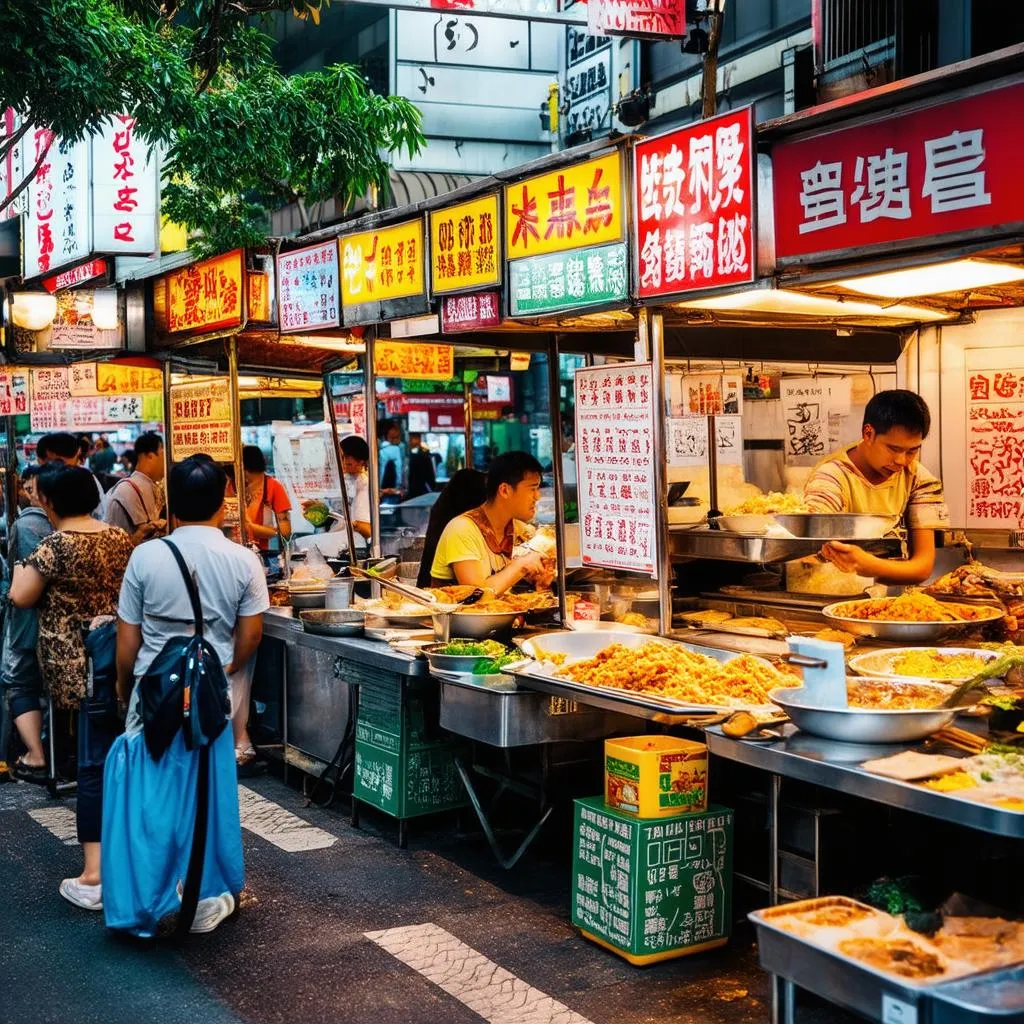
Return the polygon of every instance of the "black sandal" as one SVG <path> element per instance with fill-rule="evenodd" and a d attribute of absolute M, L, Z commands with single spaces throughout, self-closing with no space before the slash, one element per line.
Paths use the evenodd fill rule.
<path fill-rule="evenodd" d="M 40 784 L 46 784 L 49 778 L 49 774 L 46 765 L 35 766 L 26 764 L 22 756 L 17 759 L 11 770 L 14 777 L 25 782 Z"/>

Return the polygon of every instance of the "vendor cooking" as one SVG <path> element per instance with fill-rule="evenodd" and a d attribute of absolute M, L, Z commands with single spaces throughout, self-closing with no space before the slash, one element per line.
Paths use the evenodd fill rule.
<path fill-rule="evenodd" d="M 357 435 L 348 435 L 340 440 L 341 461 L 352 524 L 357 546 L 362 547 L 371 537 L 370 495 L 367 468 L 370 454 L 367 442 Z M 340 512 L 343 507 L 340 498 L 329 502 L 306 500 L 302 502 L 303 513 L 313 523 L 312 515 L 317 519 L 316 525 L 324 525 L 321 519 L 325 509 L 333 507 L 333 511 Z M 345 530 L 343 518 L 333 518 L 327 533 L 340 533 Z M 337 555 L 338 545 L 327 545 L 329 555 Z M 316 545 L 323 548 L 326 542 L 322 541 Z M 318 509 L 321 515 L 316 515 L 313 509 Z"/>
<path fill-rule="evenodd" d="M 830 542 L 822 548 L 822 556 L 843 571 L 877 579 L 881 583 L 900 585 L 920 583 L 931 575 L 935 561 L 935 531 L 949 528 L 950 516 L 939 479 L 917 461 L 930 427 L 931 418 L 926 402 L 909 390 L 889 390 L 876 393 L 865 409 L 861 440 L 832 454 L 815 468 L 805 486 L 804 499 L 811 512 L 891 515 L 901 518 L 909 533 L 909 559 L 892 560 L 876 557 L 851 543 Z"/>
<path fill-rule="evenodd" d="M 431 573 L 433 586 L 446 586 L 454 583 L 486 588 L 497 594 L 503 594 L 524 578 L 551 583 L 550 567 L 540 553 L 532 552 L 514 558 L 516 523 L 529 523 L 534 517 L 541 486 L 542 466 L 527 452 L 514 451 L 495 457 L 487 474 L 485 501 L 482 505 L 452 519 L 444 528 L 432 562 Z"/>

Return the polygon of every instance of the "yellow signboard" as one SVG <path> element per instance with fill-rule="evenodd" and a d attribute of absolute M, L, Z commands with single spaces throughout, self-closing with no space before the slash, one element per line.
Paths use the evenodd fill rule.
<path fill-rule="evenodd" d="M 95 393 L 103 396 L 114 395 L 134 395 L 149 392 L 163 392 L 163 371 L 159 368 L 107 363 L 97 363 L 95 367 Z"/>
<path fill-rule="evenodd" d="M 506 258 L 511 259 L 588 247 L 621 240 L 626 217 L 620 151 L 610 155 L 560 169 L 504 187 L 504 230 Z"/>
<path fill-rule="evenodd" d="M 226 378 L 216 378 L 193 383 L 172 385 L 170 389 L 170 433 L 172 461 L 179 462 L 193 455 L 205 453 L 216 461 L 231 462 L 234 458 L 234 433 L 232 422 L 229 383 Z"/>
<path fill-rule="evenodd" d="M 430 213 L 431 289 L 435 295 L 501 284 L 501 261 L 498 237 L 498 195 L 493 194 L 458 205 Z"/>
<path fill-rule="evenodd" d="M 243 318 L 243 302 L 245 291 L 244 252 L 240 249 L 191 265 L 165 277 L 167 330 L 171 334 L 186 331 L 209 331 L 241 325 Z"/>
<path fill-rule="evenodd" d="M 390 377 L 425 380 L 449 380 L 455 376 L 454 359 L 454 350 L 451 346 L 428 343 L 406 343 L 376 340 L 373 346 L 374 373 L 379 377 Z"/>
<path fill-rule="evenodd" d="M 364 304 L 399 298 L 425 295 L 424 266 L 424 233 L 422 220 L 416 220 L 377 230 L 342 236 L 340 240 L 342 260 L 342 307 L 347 309 Z"/>

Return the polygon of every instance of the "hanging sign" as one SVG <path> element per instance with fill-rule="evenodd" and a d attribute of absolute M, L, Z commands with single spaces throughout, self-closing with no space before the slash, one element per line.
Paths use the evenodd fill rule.
<path fill-rule="evenodd" d="M 24 414 L 29 412 L 29 384 L 28 369 L 19 369 L 5 368 L 0 370 L 0 416 L 8 416 Z"/>
<path fill-rule="evenodd" d="M 633 37 L 640 36 L 663 38 L 680 38 L 686 35 L 685 4 L 682 0 L 587 0 L 587 32 L 593 35 L 621 35 Z"/>
<path fill-rule="evenodd" d="M 441 301 L 441 323 L 443 334 L 455 333 L 493 328 L 501 325 L 500 302 L 500 292 L 486 292 L 472 295 L 446 296 Z"/>
<path fill-rule="evenodd" d="M 266 323 L 270 321 L 271 317 L 268 274 L 258 271 L 248 271 L 247 276 L 247 320 L 252 323 Z"/>
<path fill-rule="evenodd" d="M 118 309 L 118 294 L 116 288 L 103 289 L 81 289 L 57 293 L 57 311 L 53 322 L 49 347 L 55 350 L 87 350 L 120 349 L 123 343 L 122 326 Z M 109 327 L 110 322 L 116 326 Z"/>
<path fill-rule="evenodd" d="M 243 303 L 245 278 L 243 250 L 239 250 L 199 262 L 170 274 L 165 278 L 167 329 L 170 334 L 188 331 L 210 331 L 222 328 L 240 326 L 243 319 Z"/>
<path fill-rule="evenodd" d="M 430 213 L 430 240 L 431 290 L 434 295 L 501 284 L 501 266 L 498 225 L 498 194 L 492 194 L 462 204 Z"/>
<path fill-rule="evenodd" d="M 623 239 L 624 211 L 623 180 L 620 152 L 566 167 L 504 187 L 504 219 L 505 253 L 507 259 L 578 249 Z"/>
<path fill-rule="evenodd" d="M 69 424 L 69 415 L 70 393 L 67 367 L 40 367 L 30 369 L 30 423 L 32 432 L 43 432 L 68 429 Z"/>
<path fill-rule="evenodd" d="M 366 399 L 364 394 L 357 394 L 353 396 L 350 405 L 349 416 L 352 427 L 352 432 L 356 435 L 366 439 L 367 433 Z"/>
<path fill-rule="evenodd" d="M 127 115 L 116 115 L 92 140 L 94 252 L 147 255 L 158 251 L 159 185 L 155 155 L 147 143 L 136 133 L 136 119 Z"/>
<path fill-rule="evenodd" d="M 628 297 L 627 249 L 624 242 L 611 245 L 567 253 L 550 254 L 512 262 L 510 266 L 510 312 L 513 317 L 552 313 L 625 301 Z"/>
<path fill-rule="evenodd" d="M 806 262 L 805 257 L 868 247 L 890 250 L 896 242 L 910 239 L 933 245 L 935 238 L 1024 223 L 1024 191 L 1020 187 L 1020 170 L 1024 163 L 1024 133 L 1006 129 L 1017 122 L 1024 105 L 1024 84 L 1018 83 L 976 95 L 871 120 L 868 124 L 834 130 L 802 141 L 776 143 L 772 152 L 775 212 L 775 242 L 777 259 Z"/>
<path fill-rule="evenodd" d="M 193 455 L 204 453 L 219 462 L 233 462 L 235 454 L 229 383 L 226 379 L 219 378 L 199 382 L 172 385 L 170 389 L 170 420 L 171 452 L 173 461 L 179 462 Z"/>
<path fill-rule="evenodd" d="M 635 571 L 656 576 L 656 558 L 654 406 L 651 363 L 640 363 L 577 369 L 575 376 L 576 453 L 582 564 Z"/>
<path fill-rule="evenodd" d="M 136 366 L 116 363 L 100 363 L 95 365 L 96 392 L 103 395 L 135 394 L 149 392 L 163 392 L 163 372 L 160 368 Z"/>
<path fill-rule="evenodd" d="M 637 218 L 638 294 L 642 299 L 752 281 L 755 276 L 754 170 L 755 166 L 753 107 L 747 107 L 637 144 L 634 155 L 634 175 Z"/>
<path fill-rule="evenodd" d="M 374 344 L 373 352 L 374 372 L 377 377 L 385 377 L 426 380 L 450 380 L 454 375 L 454 350 L 451 346 L 426 343 L 406 343 L 386 341 L 378 339 Z"/>
<path fill-rule="evenodd" d="M 42 128 L 29 131 L 25 138 L 24 164 L 29 167 L 39 163 L 38 170 L 28 186 L 28 204 L 24 224 L 23 254 L 24 258 L 23 276 L 28 279 L 86 259 L 92 251 L 92 191 L 90 187 L 90 148 L 87 142 L 67 142 L 57 139 L 51 131 Z"/>
<path fill-rule="evenodd" d="M 276 273 L 278 289 L 278 315 L 281 333 L 292 333 L 340 326 L 339 291 L 339 256 L 337 239 L 327 243 L 307 247 L 279 255 L 276 261 Z"/>
<path fill-rule="evenodd" d="M 342 305 L 344 309 L 387 300 L 426 295 L 424 275 L 424 231 L 422 219 L 417 219 L 398 225 L 340 237 L 342 269 Z"/>
<path fill-rule="evenodd" d="M 86 263 L 42 280 L 42 284 L 45 290 L 52 293 L 71 288 L 91 280 L 106 276 L 108 272 L 108 262 L 103 259 L 94 259 Z"/>

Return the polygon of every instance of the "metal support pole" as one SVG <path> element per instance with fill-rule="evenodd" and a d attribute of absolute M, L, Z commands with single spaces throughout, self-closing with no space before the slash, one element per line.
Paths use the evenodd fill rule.
<path fill-rule="evenodd" d="M 650 346 L 654 411 L 654 444 L 655 524 L 659 603 L 659 632 L 663 635 L 671 634 L 673 622 L 672 593 L 673 574 L 670 560 L 668 522 L 668 487 L 666 423 L 666 378 L 663 315 L 655 312 L 650 318 Z"/>
<path fill-rule="evenodd" d="M 368 468 L 370 488 L 371 534 L 370 552 L 372 557 L 377 558 L 381 557 L 381 537 L 379 457 L 377 431 L 376 380 L 374 370 L 374 351 L 376 332 L 371 328 L 366 331 L 366 351 L 364 357 L 364 378 L 366 417 L 366 439 L 369 449 L 369 464 Z"/>
<path fill-rule="evenodd" d="M 710 414 L 707 419 L 708 443 L 709 498 L 709 517 L 714 517 L 721 514 L 718 508 L 718 463 L 716 418 L 715 414 Z"/>
<path fill-rule="evenodd" d="M 325 374 L 323 378 L 324 396 L 327 408 L 336 463 L 341 492 L 342 508 L 345 519 L 345 527 L 350 557 L 350 565 L 357 566 L 357 558 L 351 514 L 351 509 L 348 497 L 343 462 L 343 457 L 338 436 L 338 429 L 336 412 L 332 396 L 330 391 L 329 374 Z"/>
<path fill-rule="evenodd" d="M 232 429 L 235 452 L 234 457 L 235 489 L 239 507 L 239 532 L 242 545 L 247 547 L 250 541 L 246 516 L 246 501 L 244 471 L 242 456 L 240 399 L 239 395 L 237 334 L 232 334 L 228 340 L 229 398 L 231 405 L 233 422 Z"/>
<path fill-rule="evenodd" d="M 170 469 L 174 462 L 174 455 L 171 443 L 171 398 L 172 362 L 169 360 L 163 363 L 163 415 L 165 460 L 167 471 L 164 477 L 164 491 L 167 522 L 167 534 L 171 533 L 173 529 L 170 514 Z"/>
<path fill-rule="evenodd" d="M 465 467 L 471 469 L 475 468 L 473 450 L 473 434 L 472 411 L 473 407 L 472 392 L 473 385 L 464 381 L 463 388 L 464 427 L 465 461 Z"/>
<path fill-rule="evenodd" d="M 560 383 L 559 350 L 557 336 L 552 335 L 550 340 L 547 353 L 548 365 L 549 402 L 553 435 L 552 442 L 552 462 L 556 524 L 556 563 L 558 587 L 559 621 L 566 626 L 565 532 L 563 458 L 561 447 L 562 431 L 560 400 Z"/>

